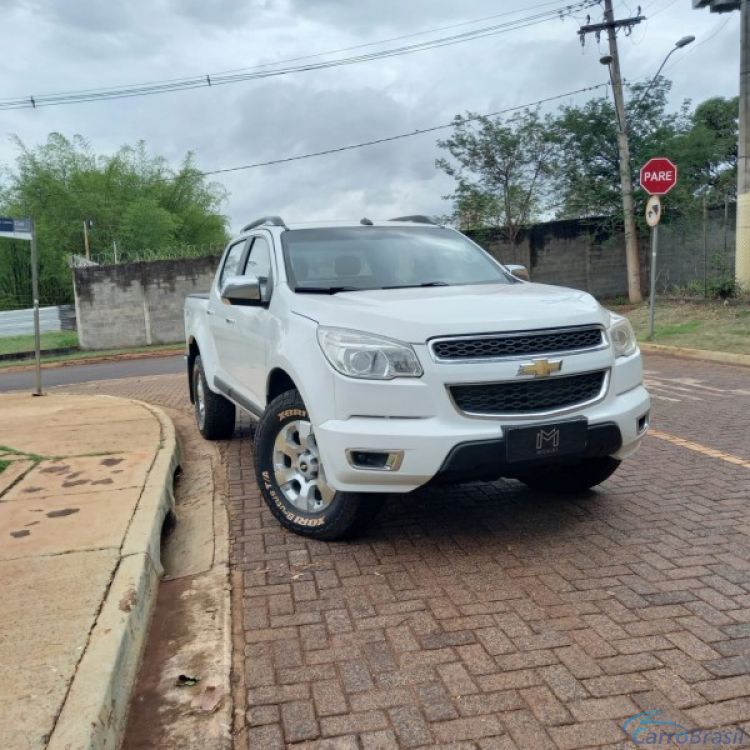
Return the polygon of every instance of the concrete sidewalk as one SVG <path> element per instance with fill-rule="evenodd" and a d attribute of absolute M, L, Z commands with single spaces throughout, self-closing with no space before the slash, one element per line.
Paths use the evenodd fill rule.
<path fill-rule="evenodd" d="M 0 724 L 0 747 L 10 750 L 116 748 L 122 736 L 127 709 L 162 568 L 159 557 L 162 522 L 173 505 L 172 482 L 179 458 L 174 429 L 169 419 L 158 409 L 133 401 L 102 396 L 48 396 L 37 398 L 25 395 L 0 396 L 0 460 L 10 463 L 0 475 L 0 578 L 3 582 L 3 605 L 0 609 L 0 703 L 4 719 Z"/>

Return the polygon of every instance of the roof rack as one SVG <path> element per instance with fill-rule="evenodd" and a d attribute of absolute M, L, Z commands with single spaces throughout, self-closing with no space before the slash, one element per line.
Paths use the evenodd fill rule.
<path fill-rule="evenodd" d="M 409 222 L 426 224 L 437 225 L 437 223 L 433 220 L 427 216 L 423 215 L 410 215 L 408 216 L 398 217 L 390 219 L 389 221 Z"/>
<path fill-rule="evenodd" d="M 242 233 L 247 232 L 257 227 L 265 225 L 278 226 L 286 228 L 286 225 L 281 217 L 277 216 L 265 216 L 250 223 L 243 227 Z"/>

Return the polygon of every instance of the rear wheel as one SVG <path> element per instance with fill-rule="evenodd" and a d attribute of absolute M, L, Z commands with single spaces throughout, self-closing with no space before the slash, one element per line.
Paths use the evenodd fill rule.
<path fill-rule="evenodd" d="M 195 418 L 198 428 L 203 437 L 209 440 L 229 439 L 233 434 L 236 418 L 236 408 L 234 404 L 222 396 L 211 391 L 207 383 L 200 355 L 195 358 L 192 373 Z"/>
<path fill-rule="evenodd" d="M 383 494 L 342 492 L 334 490 L 327 482 L 312 423 L 299 393 L 294 390 L 280 395 L 269 404 L 259 422 L 255 437 L 254 453 L 256 477 L 265 501 L 272 512 L 285 527 L 298 534 L 323 540 L 333 540 L 351 537 L 362 532 L 378 513 L 386 498 Z"/>
<path fill-rule="evenodd" d="M 597 457 L 583 460 L 575 464 L 569 465 L 542 467 L 536 473 L 519 477 L 530 489 L 560 494 L 573 494 L 585 491 L 603 482 L 611 476 L 620 465 L 620 461 L 610 457 Z"/>

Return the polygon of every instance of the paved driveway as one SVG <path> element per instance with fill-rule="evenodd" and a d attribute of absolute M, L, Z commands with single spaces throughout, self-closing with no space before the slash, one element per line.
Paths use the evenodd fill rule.
<path fill-rule="evenodd" d="M 621 727 L 626 718 L 647 710 L 661 712 L 649 720 L 675 722 L 688 729 L 726 729 L 723 745 L 714 737 L 665 737 L 681 730 L 670 725 L 646 725 L 647 717 L 631 721 L 627 728 L 647 747 L 746 747 L 735 729 L 750 720 L 750 370 L 661 357 L 649 357 L 646 368 L 655 399 L 654 429 L 639 452 L 597 492 L 569 501 L 533 494 L 514 481 L 427 491 L 391 501 L 368 537 L 350 544 L 307 541 L 282 530 L 262 503 L 253 478 L 251 430 L 246 424 L 225 448 L 230 491 L 233 563 L 244 579 L 243 612 L 237 613 L 244 636 L 245 729 L 237 733 L 241 746 L 256 750 L 290 747 L 331 748 L 494 748 L 526 750 L 635 747 Z M 183 383 L 174 376 L 139 380 L 136 393 L 147 400 L 181 403 Z M 137 386 L 122 381 L 95 387 L 121 394 Z"/>

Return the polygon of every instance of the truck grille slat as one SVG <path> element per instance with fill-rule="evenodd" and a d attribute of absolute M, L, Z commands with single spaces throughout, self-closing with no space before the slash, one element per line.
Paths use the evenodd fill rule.
<path fill-rule="evenodd" d="M 500 334 L 484 336 L 437 339 L 430 344 L 434 357 L 439 361 L 457 361 L 473 359 L 486 359 L 510 357 L 523 357 L 554 353 L 554 354 L 598 348 L 604 344 L 603 334 L 601 328 L 594 326 L 513 334 Z"/>
<path fill-rule="evenodd" d="M 555 411 L 572 407 L 597 399 L 601 394 L 605 383 L 606 371 L 596 371 L 582 374 L 527 381 L 456 385 L 450 387 L 451 395 L 456 405 L 461 411 L 473 414 L 492 415 L 516 415 Z"/>

